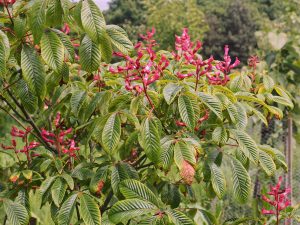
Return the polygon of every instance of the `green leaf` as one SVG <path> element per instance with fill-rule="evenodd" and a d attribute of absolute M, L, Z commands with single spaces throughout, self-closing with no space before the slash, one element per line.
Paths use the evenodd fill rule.
<path fill-rule="evenodd" d="M 82 2 L 81 15 L 82 24 L 85 31 L 94 42 L 98 43 L 102 40 L 104 33 L 105 35 L 105 30 L 106 26 L 104 18 L 100 10 L 93 0 L 83 0 Z"/>
<path fill-rule="evenodd" d="M 63 173 L 61 176 L 67 183 L 70 189 L 73 190 L 74 188 L 74 181 L 72 177 L 68 174 L 67 173 Z"/>
<path fill-rule="evenodd" d="M 260 166 L 261 166 L 268 176 L 269 176 L 273 175 L 276 169 L 276 166 L 271 156 L 265 152 L 264 151 L 260 151 L 259 154 L 259 162 Z"/>
<path fill-rule="evenodd" d="M 159 201 L 158 199 L 152 191 L 145 185 L 139 181 L 131 179 L 127 179 L 123 181 L 119 184 L 120 191 L 126 199 L 130 199 L 135 198 L 148 201 L 156 205 L 157 206 L 159 205 Z"/>
<path fill-rule="evenodd" d="M 163 92 L 163 94 L 166 101 L 169 106 L 174 100 L 183 87 L 174 83 L 169 83 L 164 87 Z"/>
<path fill-rule="evenodd" d="M 251 109 L 254 114 L 267 126 L 268 126 L 268 122 L 265 116 L 259 111 L 254 108 Z"/>
<path fill-rule="evenodd" d="M 194 225 L 194 223 L 188 216 L 181 212 L 177 210 L 167 210 L 166 212 L 171 221 L 175 224 L 173 225 Z"/>
<path fill-rule="evenodd" d="M 213 132 L 212 135 L 212 141 L 215 143 L 220 144 L 224 144 L 226 143 L 228 139 L 228 135 L 226 129 L 223 127 L 216 127 Z"/>
<path fill-rule="evenodd" d="M 58 215 L 57 219 L 58 225 L 65 225 L 70 223 L 75 206 L 78 195 L 76 192 L 75 194 L 73 194 L 66 199 L 62 205 L 58 213 Z"/>
<path fill-rule="evenodd" d="M 179 111 L 181 118 L 190 130 L 194 130 L 195 126 L 195 115 L 193 106 L 190 97 L 185 95 L 181 95 L 178 99 L 178 105 Z"/>
<path fill-rule="evenodd" d="M 52 26 L 57 26 L 61 25 L 62 21 L 63 13 L 62 5 L 61 4 L 61 0 L 48 0 L 46 15 L 46 19 L 47 25 Z"/>
<path fill-rule="evenodd" d="M 263 75 L 263 84 L 265 88 L 268 92 L 271 92 L 273 89 L 275 84 L 273 79 L 268 75 Z"/>
<path fill-rule="evenodd" d="M 35 95 L 40 97 L 42 99 L 44 98 L 46 89 L 45 76 L 45 74 L 44 67 L 39 58 L 34 48 L 28 47 L 30 46 L 23 45 L 22 51 L 21 54 L 21 65 L 23 77 L 26 82 L 31 90 L 33 91 Z"/>
<path fill-rule="evenodd" d="M 100 49 L 101 55 L 105 62 L 108 63 L 111 61 L 112 57 L 112 55 L 113 51 L 111 41 L 107 33 L 106 32 L 103 35 L 102 39 L 101 37 L 100 47 L 99 45 Z"/>
<path fill-rule="evenodd" d="M 133 46 L 126 33 L 122 28 L 116 25 L 107 25 L 106 27 L 106 31 L 110 39 L 113 46 L 114 47 L 119 51 L 127 55 L 133 48 Z"/>
<path fill-rule="evenodd" d="M 152 162 L 157 163 L 161 154 L 160 137 L 160 132 L 159 132 L 157 124 L 153 118 L 147 118 L 144 122 L 142 127 L 141 136 L 143 147 L 145 150 L 147 156 Z"/>
<path fill-rule="evenodd" d="M 237 160 L 233 158 L 232 157 L 231 165 L 232 165 L 233 185 L 233 191 L 234 195 L 238 200 L 242 202 L 246 202 L 248 199 L 250 194 L 251 186 L 251 180 L 248 173 L 241 163 Z"/>
<path fill-rule="evenodd" d="M 52 198 L 56 206 L 59 207 L 65 195 L 67 187 L 66 183 L 60 178 L 58 177 L 53 184 L 51 188 L 51 190 Z"/>
<path fill-rule="evenodd" d="M 102 139 L 103 147 L 108 150 L 111 151 L 113 151 L 118 145 L 120 139 L 121 133 L 121 122 L 120 117 L 118 113 L 113 113 L 108 119 L 104 127 L 102 134 Z"/>
<path fill-rule="evenodd" d="M 214 190 L 214 191 L 219 198 L 222 198 L 224 196 L 226 188 L 226 184 L 224 175 L 221 170 L 217 165 L 213 164 L 210 165 L 211 173 L 211 180 L 212 186 Z"/>
<path fill-rule="evenodd" d="M 29 22 L 30 26 L 34 39 L 34 43 L 37 44 L 38 44 L 43 34 L 44 26 L 44 24 L 46 20 L 46 9 L 48 0 L 37 0 L 39 1 L 34 1 L 34 3 L 28 15 L 29 15 Z"/>
<path fill-rule="evenodd" d="M 30 213 L 30 204 L 28 191 L 24 189 L 21 189 L 18 193 L 17 198 L 16 196 L 15 202 L 19 203 L 25 207 L 29 215 Z"/>
<path fill-rule="evenodd" d="M 182 169 L 183 163 L 184 161 L 188 161 L 189 163 L 194 164 L 196 163 L 195 154 L 194 150 L 192 146 L 188 144 L 183 141 L 179 141 L 175 144 L 174 153 L 174 159 L 175 163 L 180 170 Z"/>
<path fill-rule="evenodd" d="M 68 35 L 67 35 L 61 31 L 56 29 L 54 29 L 52 28 L 51 30 L 56 33 L 56 34 L 59 38 L 63 45 L 65 50 L 65 53 L 68 53 L 68 58 L 70 58 L 72 62 L 73 61 L 75 56 L 75 51 L 72 43 Z"/>
<path fill-rule="evenodd" d="M 29 216 L 25 207 L 22 205 L 18 203 L 12 201 L 8 199 L 4 199 L 3 203 L 4 207 L 4 210 L 7 216 L 7 218 L 10 224 L 13 225 L 27 225 L 29 221 Z"/>
<path fill-rule="evenodd" d="M 17 96 L 21 101 L 21 102 L 26 110 L 31 113 L 33 113 L 37 110 L 38 104 L 38 99 L 30 89 L 28 85 L 25 81 L 24 79 L 20 79 L 16 84 L 15 88 L 14 89 Z"/>
<path fill-rule="evenodd" d="M 0 30 L 0 77 L 4 75 L 5 75 L 6 71 L 6 61 L 8 60 L 10 53 L 10 44 L 8 38 L 5 33 Z"/>
<path fill-rule="evenodd" d="M 127 179 L 139 179 L 139 177 L 138 173 L 133 167 L 126 163 L 122 162 L 119 163 L 112 167 L 111 178 L 111 185 L 113 190 L 115 194 L 117 194 L 119 189 L 119 183 L 124 180 Z"/>
<path fill-rule="evenodd" d="M 206 105 L 212 112 L 214 112 L 215 115 L 221 119 L 223 118 L 222 113 L 222 105 L 218 99 L 218 98 L 208 94 L 201 92 L 199 92 L 198 95 L 201 100 L 205 106 Z"/>
<path fill-rule="evenodd" d="M 99 68 L 101 60 L 101 52 L 98 44 L 92 41 L 89 37 L 90 36 L 84 35 L 86 36 L 82 39 L 81 44 L 79 50 L 80 62 L 82 66 L 82 69 L 90 73 L 95 71 Z"/>
<path fill-rule="evenodd" d="M 18 38 L 22 38 L 25 35 L 26 31 L 26 16 L 23 14 L 18 15 L 15 19 L 14 17 L 14 31 L 16 35 Z"/>
<path fill-rule="evenodd" d="M 229 131 L 233 134 L 237 141 L 241 149 L 249 159 L 256 163 L 258 162 L 258 150 L 256 142 L 245 132 L 241 130 L 233 130 L 233 129 Z"/>
<path fill-rule="evenodd" d="M 56 176 L 52 177 L 49 177 L 45 180 L 43 182 L 41 186 L 40 187 L 39 192 L 42 197 L 44 196 L 51 186 L 56 178 Z"/>
<path fill-rule="evenodd" d="M 109 212 L 109 219 L 116 224 L 123 222 L 136 217 L 145 215 L 146 214 L 151 214 L 155 213 L 158 209 L 155 205 L 149 202 L 143 200 L 137 199 L 129 199 L 125 200 L 119 201 L 115 204 L 114 204 Z"/>
<path fill-rule="evenodd" d="M 273 96 L 272 99 L 272 101 L 276 102 L 282 105 L 290 107 L 292 109 L 294 106 L 291 100 L 287 98 L 279 96 Z"/>
<path fill-rule="evenodd" d="M 101 216 L 98 204 L 96 203 L 94 199 L 87 194 L 83 193 L 80 197 L 80 205 L 79 212 L 80 210 L 80 215 L 86 225 L 101 225 Z"/>
<path fill-rule="evenodd" d="M 77 90 L 79 91 L 75 91 L 72 95 L 70 100 L 71 108 L 72 112 L 77 116 L 78 116 L 80 110 L 86 98 L 87 94 L 85 91 L 83 91 Z"/>
<path fill-rule="evenodd" d="M 63 65 L 64 59 L 64 46 L 57 35 L 53 31 L 47 30 L 43 35 L 41 39 L 41 54 L 44 60 L 49 66 L 52 69 L 57 72 L 61 71 Z"/>
<path fill-rule="evenodd" d="M 168 169 L 171 165 L 173 161 L 174 155 L 174 147 L 173 140 L 169 140 L 165 142 L 164 143 L 162 138 L 161 143 L 162 151 L 160 159 L 160 161 L 164 169 Z"/>
<path fill-rule="evenodd" d="M 174 208 L 178 207 L 181 201 L 181 197 L 178 186 L 175 186 L 177 185 L 167 183 L 167 184 L 164 185 L 161 191 L 161 199 L 165 205 L 166 204 L 169 205 L 173 208 Z"/>

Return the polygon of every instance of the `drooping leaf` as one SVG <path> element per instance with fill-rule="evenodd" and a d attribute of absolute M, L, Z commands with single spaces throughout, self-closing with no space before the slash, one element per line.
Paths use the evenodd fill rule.
<path fill-rule="evenodd" d="M 48 0 L 37 0 L 39 1 L 34 1 L 34 3 L 32 7 L 31 8 L 29 15 L 29 22 L 30 26 L 34 39 L 34 43 L 37 44 L 38 44 L 43 34 L 46 18 L 46 9 Z"/>
<path fill-rule="evenodd" d="M 85 31 L 94 42 L 99 43 L 102 39 L 105 32 L 105 28 L 106 26 L 104 18 L 100 10 L 93 0 L 84 0 L 82 1 L 81 14 L 81 19 L 83 27 Z"/>
<path fill-rule="evenodd" d="M 118 201 L 117 203 L 113 205 L 109 212 L 109 219 L 116 224 L 126 221 L 132 218 L 134 218 L 138 216 L 142 216 L 148 214 L 152 214 L 159 209 L 153 204 L 149 202 L 143 200 L 137 199 L 128 199 L 126 200 Z"/>
<path fill-rule="evenodd" d="M 64 60 L 64 48 L 63 44 L 57 35 L 53 31 L 49 30 L 43 34 L 43 35 L 41 39 L 41 54 L 44 60 L 49 66 L 51 68 L 56 72 L 60 72 L 62 68 Z"/>
<path fill-rule="evenodd" d="M 159 201 L 158 199 L 152 191 L 145 185 L 139 181 L 131 179 L 128 179 L 121 182 L 119 187 L 122 194 L 123 194 L 126 199 L 130 199 L 135 198 L 145 200 L 150 202 L 156 205 L 157 206 L 159 205 Z"/>
<path fill-rule="evenodd" d="M 45 77 L 45 73 L 43 65 L 40 60 L 35 50 L 32 48 L 26 45 L 24 45 L 22 49 L 21 56 L 21 65 L 23 77 L 26 82 L 35 95 L 40 97 L 42 99 L 44 98 L 46 89 Z"/>
<path fill-rule="evenodd" d="M 216 127 L 213 132 L 212 135 L 212 141 L 218 144 L 224 144 L 226 143 L 228 139 L 228 135 L 226 129 L 223 127 Z"/>
<path fill-rule="evenodd" d="M 213 112 L 215 113 L 217 117 L 221 119 L 223 118 L 222 113 L 222 106 L 219 100 L 215 97 L 211 95 L 201 92 L 199 92 L 198 95 L 200 99 L 203 103 L 205 105 Z"/>
<path fill-rule="evenodd" d="M 101 60 L 101 53 L 100 49 L 99 44 L 96 43 L 92 41 L 89 37 L 90 36 L 85 35 L 85 36 L 82 40 L 79 50 L 80 62 L 82 66 L 82 69 L 90 73 L 95 71 L 99 68 Z"/>
<path fill-rule="evenodd" d="M 178 141 L 175 145 L 174 152 L 174 159 L 175 163 L 179 169 L 182 169 L 182 167 L 184 163 L 184 161 L 187 161 L 192 164 L 195 164 L 196 162 L 194 150 L 192 146 L 182 141 Z"/>
<path fill-rule="evenodd" d="M 104 148 L 110 151 L 113 151 L 117 146 L 119 142 L 121 134 L 121 124 L 120 117 L 118 113 L 113 113 L 108 119 L 104 127 L 102 134 L 102 141 Z"/>
<path fill-rule="evenodd" d="M 13 225 L 27 225 L 29 221 L 29 216 L 27 211 L 25 207 L 19 203 L 14 202 L 8 199 L 4 199 L 3 203 L 5 212 L 7 216 L 8 221 Z"/>
<path fill-rule="evenodd" d="M 65 54 L 68 53 L 68 58 L 70 58 L 72 62 L 73 61 L 75 56 L 75 51 L 71 41 L 68 35 L 67 35 L 61 31 L 57 29 L 52 28 L 51 30 L 57 34 L 55 35 L 57 35 L 64 46 L 65 50 Z"/>
<path fill-rule="evenodd" d="M 59 207 L 61 203 L 62 202 L 66 192 L 67 186 L 65 182 L 60 178 L 57 178 L 53 184 L 51 188 L 51 190 L 52 198 L 56 206 Z"/>
<path fill-rule="evenodd" d="M 246 202 L 249 197 L 250 193 L 251 184 L 251 180 L 248 173 L 241 163 L 237 160 L 233 158 L 232 157 L 231 165 L 232 165 L 233 185 L 233 191 L 234 195 L 238 200 L 242 202 Z"/>
<path fill-rule="evenodd" d="M 122 28 L 116 25 L 107 25 L 106 27 L 106 31 L 108 35 L 109 36 L 113 46 L 114 47 L 119 51 L 123 53 L 123 54 L 127 54 L 132 50 L 133 46 L 126 33 Z"/>
<path fill-rule="evenodd" d="M 58 213 L 57 219 L 58 225 L 64 225 L 69 224 L 72 217 L 72 216 L 75 206 L 78 195 L 76 192 L 75 194 L 73 194 L 66 199 L 62 205 Z"/>
<path fill-rule="evenodd" d="M 192 105 L 192 102 L 189 96 L 185 95 L 181 95 L 178 99 L 178 105 L 179 111 L 181 118 L 190 130 L 193 130 L 195 127 L 195 116 L 194 109 Z"/>
<path fill-rule="evenodd" d="M 99 205 L 96 203 L 94 199 L 87 194 L 83 193 L 80 197 L 80 209 L 79 207 L 80 214 L 85 224 L 90 225 L 101 225 L 101 214 L 99 209 Z"/>
<path fill-rule="evenodd" d="M 216 194 L 219 198 L 222 198 L 224 196 L 226 188 L 226 184 L 224 175 L 221 170 L 217 165 L 213 164 L 210 165 L 211 173 L 211 180 L 212 186 Z"/>
<path fill-rule="evenodd" d="M 144 121 L 142 129 L 141 134 L 143 145 L 144 148 L 147 156 L 151 161 L 157 163 L 161 154 L 160 137 L 160 133 L 158 129 L 159 129 L 155 121 L 156 120 L 152 118 L 148 118 Z"/>
<path fill-rule="evenodd" d="M 100 46 L 99 44 L 101 55 L 105 62 L 108 63 L 111 61 L 112 57 L 113 50 L 112 48 L 112 44 L 110 39 L 107 33 L 105 31 L 101 39 Z"/>
<path fill-rule="evenodd" d="M 182 88 L 183 87 L 174 83 L 170 83 L 166 85 L 163 90 L 163 94 L 166 101 L 169 105 L 173 102 L 176 97 L 181 90 Z"/>
<path fill-rule="evenodd" d="M 233 134 L 237 141 L 241 149 L 249 159 L 250 159 L 255 163 L 259 162 L 258 161 L 258 150 L 256 142 L 245 132 L 240 130 L 233 130 L 233 129 L 229 131 Z"/>
<path fill-rule="evenodd" d="M 16 84 L 15 92 L 16 94 L 20 99 L 24 107 L 28 112 L 33 113 L 35 112 L 38 106 L 38 100 L 36 96 L 32 92 L 29 87 L 27 83 L 22 79 L 20 79 Z"/>
<path fill-rule="evenodd" d="M 76 90 L 72 95 L 70 100 L 71 108 L 72 112 L 77 116 L 78 116 L 78 114 L 86 98 L 87 94 L 85 91 Z"/>
<path fill-rule="evenodd" d="M 195 224 L 188 216 L 181 212 L 177 210 L 167 210 L 167 214 L 170 219 L 174 224 L 175 225 L 195 225 Z"/>
<path fill-rule="evenodd" d="M 259 151 L 259 162 L 260 166 L 261 166 L 268 176 L 269 176 L 273 175 L 276 169 L 276 166 L 271 156 L 265 152 L 263 151 Z"/>

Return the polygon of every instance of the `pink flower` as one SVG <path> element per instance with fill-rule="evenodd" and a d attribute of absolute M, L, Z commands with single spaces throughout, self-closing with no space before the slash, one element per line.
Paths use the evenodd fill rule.
<path fill-rule="evenodd" d="M 262 211 L 263 214 L 271 214 L 276 215 L 276 218 L 279 218 L 280 212 L 286 208 L 287 207 L 291 205 L 291 201 L 287 198 L 288 195 L 291 191 L 291 189 L 289 188 L 280 189 L 283 179 L 282 177 L 279 177 L 279 179 L 276 185 L 274 186 L 270 186 L 270 192 L 266 193 L 274 198 L 273 199 L 273 200 L 270 199 L 264 195 L 262 195 L 262 200 L 266 202 L 270 205 L 276 209 L 274 210 L 267 210 L 263 208 Z"/>

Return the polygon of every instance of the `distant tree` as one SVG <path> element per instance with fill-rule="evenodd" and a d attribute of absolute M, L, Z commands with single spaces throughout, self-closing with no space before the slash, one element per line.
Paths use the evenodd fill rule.
<path fill-rule="evenodd" d="M 156 28 L 157 32 L 157 38 L 162 48 L 175 48 L 171 45 L 175 40 L 175 34 L 179 34 L 184 27 L 187 27 L 192 38 L 203 40 L 204 34 L 208 29 L 207 23 L 203 12 L 200 7 L 195 0 L 175 0 L 171 1 L 159 0 L 149 0 L 148 3 L 149 13 L 147 22 L 150 27 L 152 26 Z"/>
<path fill-rule="evenodd" d="M 232 1 L 225 1 L 219 0 L 213 1 L 203 0 L 197 2 L 203 8 L 209 28 L 209 31 L 205 35 L 204 41 L 205 45 L 203 53 L 204 55 L 208 56 L 215 52 L 214 57 L 218 58 L 218 59 L 222 57 L 224 45 L 228 44 L 231 49 L 231 54 L 240 58 L 242 62 L 246 62 L 248 57 L 256 46 L 255 32 L 258 28 L 257 13 L 255 10 L 254 5 L 249 2 L 236 0 Z"/>
<path fill-rule="evenodd" d="M 122 27 L 126 30 L 128 34 L 130 39 L 134 42 L 138 39 L 138 34 L 146 32 L 147 17 L 148 13 L 146 6 L 145 1 L 141 0 L 112 0 L 109 4 L 109 9 L 104 13 L 107 19 L 108 24 L 116 24 Z"/>

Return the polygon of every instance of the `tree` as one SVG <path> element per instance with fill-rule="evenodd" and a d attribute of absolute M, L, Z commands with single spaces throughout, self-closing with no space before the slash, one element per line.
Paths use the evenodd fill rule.
<path fill-rule="evenodd" d="M 226 161 L 230 163 L 233 182 L 232 188 L 235 197 L 242 202 L 247 202 L 250 193 L 251 179 L 247 169 L 250 165 L 261 168 L 270 176 L 279 168 L 286 166 L 282 154 L 277 149 L 256 144 L 246 130 L 248 120 L 255 118 L 266 124 L 269 117 L 282 118 L 282 110 L 275 105 L 292 108 L 293 104 L 286 91 L 272 81 L 271 77 L 256 74 L 256 61 L 252 57 L 248 72 L 234 71 L 240 62 L 238 58 L 231 60 L 228 45 L 224 50 L 224 58 L 219 61 L 202 58 L 198 53 L 201 47 L 201 41 L 192 42 L 187 29 L 183 29 L 182 35 L 176 37 L 174 53 L 155 49 L 154 29 L 141 36 L 142 41 L 133 47 L 126 33 L 121 27 L 107 24 L 100 10 L 92 0 L 84 0 L 77 3 L 54 0 L 41 0 L 32 2 L 17 1 L 14 5 L 5 3 L 3 25 L 0 32 L 0 76 L 1 80 L 0 109 L 16 122 L 10 132 L 10 139 L 1 144 L 0 154 L 7 154 L 14 162 L 3 170 L 9 175 L 0 194 L 1 206 L 10 224 L 19 225 L 38 223 L 39 217 L 35 210 L 45 208 L 43 217 L 51 215 L 48 222 L 60 225 L 71 224 L 193 224 L 198 223 L 229 224 L 202 207 L 200 200 L 191 199 L 195 189 L 207 190 L 207 198 L 214 197 L 222 198 L 226 192 L 226 178 L 222 167 Z M 113 54 L 123 60 L 114 64 L 110 64 Z M 201 214 L 204 219 L 198 220 L 194 213 Z M 233 223 L 240 223 L 239 219 L 232 218 Z"/>

